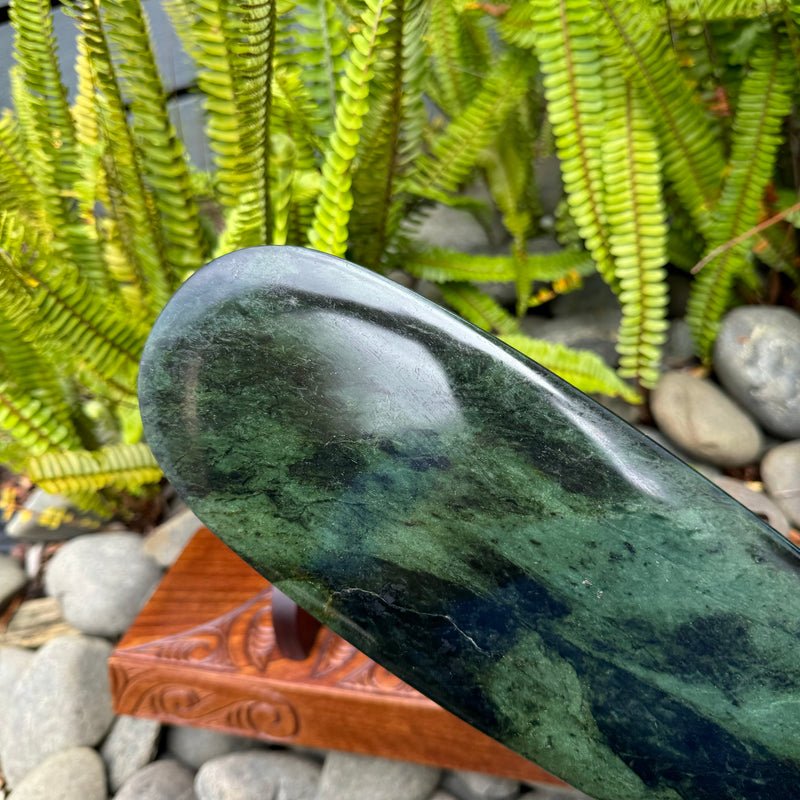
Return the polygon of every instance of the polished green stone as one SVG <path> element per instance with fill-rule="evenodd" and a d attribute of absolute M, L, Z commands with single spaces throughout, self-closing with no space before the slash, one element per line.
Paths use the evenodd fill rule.
<path fill-rule="evenodd" d="M 794 547 L 720 490 L 631 427 L 541 367 L 433 304 L 374 274 L 336 258 L 296 248 L 262 247 L 233 253 L 200 270 L 176 293 L 153 329 L 141 364 L 140 395 L 147 439 L 170 481 L 202 520 L 257 570 L 358 648 L 467 721 L 600 800 L 771 800 L 795 796 L 800 785 L 800 565 Z"/>

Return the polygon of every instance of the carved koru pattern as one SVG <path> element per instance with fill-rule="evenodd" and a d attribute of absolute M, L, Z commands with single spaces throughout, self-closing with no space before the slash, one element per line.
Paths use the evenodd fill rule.
<path fill-rule="evenodd" d="M 180 662 L 191 662 L 193 667 L 205 665 L 213 668 L 234 671 L 248 668 L 257 672 L 265 672 L 275 649 L 275 636 L 272 624 L 271 608 L 272 586 L 259 593 L 249 601 L 226 614 L 189 630 L 130 648 L 127 652 L 153 656 L 162 660 Z"/>
<path fill-rule="evenodd" d="M 117 697 L 129 696 L 137 698 L 130 713 L 199 726 L 220 727 L 255 736 L 266 735 L 273 739 L 290 740 L 297 736 L 300 726 L 298 713 L 288 699 L 275 690 L 260 686 L 252 699 L 235 698 L 202 685 L 191 686 L 172 680 L 154 680 L 151 670 L 146 667 L 134 672 L 129 667 L 124 671 L 112 665 L 111 670 L 113 692 Z"/>
<path fill-rule="evenodd" d="M 393 695 L 401 694 L 416 695 L 416 691 L 391 673 L 374 662 L 369 660 L 354 647 L 327 629 L 321 634 L 318 654 L 311 671 L 311 678 L 335 676 L 334 683 L 340 687 Z"/>

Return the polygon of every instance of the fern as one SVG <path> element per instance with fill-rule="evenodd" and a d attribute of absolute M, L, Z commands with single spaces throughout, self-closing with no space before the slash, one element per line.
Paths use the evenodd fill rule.
<path fill-rule="evenodd" d="M 696 19 L 700 10 L 705 20 L 721 20 L 737 18 L 760 18 L 767 14 L 781 10 L 783 4 L 778 0 L 701 0 L 669 0 L 669 12 L 677 18 Z"/>
<path fill-rule="evenodd" d="M 346 55 L 352 48 L 352 35 L 348 19 L 333 0 L 309 0 L 308 4 L 299 4 L 291 11 L 292 33 L 288 43 L 281 48 L 286 54 L 283 58 L 293 63 L 304 62 L 303 81 L 318 108 L 316 136 L 328 137 L 334 129 L 340 92 L 339 83 L 345 71 Z"/>
<path fill-rule="evenodd" d="M 82 451 L 76 450 L 57 453 L 48 453 L 30 459 L 27 465 L 28 475 L 45 491 L 73 496 L 109 488 L 121 491 L 136 491 L 139 487 L 159 481 L 163 475 L 148 447 L 143 444 L 107 446 L 96 451 Z"/>
<path fill-rule="evenodd" d="M 576 351 L 562 344 L 533 339 L 522 334 L 515 333 L 499 337 L 507 344 L 540 364 L 583 391 L 589 393 L 599 393 L 614 397 L 620 397 L 631 403 L 639 403 L 641 399 L 636 392 L 609 368 L 598 354 L 587 351 Z"/>
<path fill-rule="evenodd" d="M 6 210 L 14 210 L 19 213 L 34 217 L 38 216 L 34 210 L 39 208 L 41 203 L 34 180 L 27 167 L 25 150 L 26 144 L 22 137 L 20 126 L 9 110 L 5 110 L 0 117 L 0 192 L 3 197 Z"/>
<path fill-rule="evenodd" d="M 489 144 L 511 110 L 518 94 L 524 91 L 532 70 L 531 60 L 520 53 L 509 53 L 494 64 L 472 102 L 451 122 L 433 144 L 431 155 L 420 159 L 408 179 L 409 189 L 418 195 L 438 200 L 450 192 L 456 191 L 474 169 L 483 149 Z"/>
<path fill-rule="evenodd" d="M 491 48 L 485 32 L 476 25 L 465 12 L 459 13 L 452 0 L 432 0 L 430 7 L 429 47 L 431 52 L 432 82 L 433 98 L 446 113 L 453 117 L 466 108 L 475 98 L 481 87 L 481 77 L 488 72 Z"/>
<path fill-rule="evenodd" d="M 583 239 L 604 279 L 613 287 L 616 281 L 608 237 L 600 166 L 605 103 L 598 38 L 599 16 L 596 5 L 588 0 L 532 0 L 529 6 L 536 50 L 544 77 L 548 114 L 553 130 L 569 207 Z"/>
<path fill-rule="evenodd" d="M 499 334 L 509 334 L 517 332 L 519 326 L 518 321 L 494 300 L 471 284 L 454 282 L 442 284 L 441 289 L 445 301 L 461 316 L 481 329 Z"/>
<path fill-rule="evenodd" d="M 523 103 L 523 109 L 517 109 L 507 118 L 494 146 L 484 152 L 482 160 L 492 198 L 501 212 L 503 224 L 512 236 L 512 252 L 518 268 L 515 280 L 517 295 L 517 315 L 522 316 L 528 307 L 532 289 L 532 277 L 528 268 L 527 249 L 527 240 L 534 228 L 534 218 L 538 216 L 539 204 L 533 172 L 535 145 L 532 126 L 527 125 L 523 117 L 528 110 Z"/>
<path fill-rule="evenodd" d="M 42 208 L 50 228 L 61 232 L 53 245 L 74 262 L 82 265 L 85 279 L 102 289 L 102 266 L 98 243 L 91 227 L 82 224 L 75 206 L 70 197 L 73 184 L 80 178 L 79 160 L 73 121 L 68 107 L 66 89 L 61 79 L 52 19 L 47 0 L 15 0 L 10 7 L 10 17 L 15 30 L 14 48 L 21 79 L 11 81 L 15 104 L 26 118 L 26 171 L 37 186 L 37 204 Z"/>
<path fill-rule="evenodd" d="M 71 424 L 57 413 L 57 407 L 33 396 L 22 388 L 6 381 L 0 383 L 0 426 L 9 433 L 15 444 L 24 448 L 26 454 L 39 455 L 60 447 L 74 447 L 80 442 Z"/>
<path fill-rule="evenodd" d="M 146 333 L 109 309 L 95 293 L 93 289 L 76 274 L 67 270 L 48 269 L 57 256 L 47 250 L 45 241 L 26 242 L 24 230 L 10 214 L 5 214 L 0 221 L 0 306 L 5 309 L 11 323 L 15 325 L 26 339 L 57 351 L 66 363 L 85 364 L 109 382 L 116 383 L 134 375 Z"/>
<path fill-rule="evenodd" d="M 406 264 L 407 271 L 414 276 L 437 283 L 470 281 L 479 282 L 513 281 L 517 274 L 518 266 L 513 256 L 491 256 L 469 255 L 438 248 L 433 248 L 410 256 Z M 585 276 L 594 271 L 593 261 L 587 252 L 575 250 L 563 250 L 553 254 L 528 254 L 526 267 L 531 279 L 548 282 L 557 280 L 572 271 Z"/>
<path fill-rule="evenodd" d="M 215 183 L 218 200 L 228 209 L 235 209 L 238 230 L 237 247 L 268 243 L 272 230 L 268 177 L 270 136 L 268 124 L 271 105 L 271 77 L 275 30 L 276 8 L 272 1 L 243 5 L 232 0 L 171 0 L 168 8 L 196 63 L 198 85 L 205 97 L 206 132 L 216 165 Z"/>
<path fill-rule="evenodd" d="M 113 55 L 130 112 L 132 132 L 139 144 L 138 150 L 143 178 L 154 199 L 164 239 L 164 251 L 171 279 L 170 288 L 175 288 L 187 272 L 201 266 L 207 256 L 205 239 L 200 225 L 197 204 L 193 193 L 183 145 L 178 139 L 167 110 L 166 97 L 157 69 L 140 0 L 102 0 L 109 39 L 114 51 Z"/>
<path fill-rule="evenodd" d="M 100 10 L 95 0 L 69 0 L 67 8 L 78 22 L 85 44 L 98 113 L 98 121 L 104 146 L 102 159 L 113 215 L 119 228 L 126 256 L 136 274 L 140 294 L 144 301 L 143 316 L 153 319 L 167 301 L 176 283 L 164 258 L 162 233 L 154 202 L 146 187 L 141 170 L 140 159 L 127 119 L 127 112 L 111 56 L 107 34 L 102 24 Z"/>
<path fill-rule="evenodd" d="M 348 236 L 348 225 L 353 204 L 352 179 L 354 164 L 361 139 L 361 130 L 364 118 L 368 111 L 371 85 L 375 75 L 375 62 L 384 45 L 394 8 L 390 0 L 367 0 L 359 29 L 353 37 L 353 49 L 341 83 L 341 98 L 337 105 L 335 126 L 328 142 L 325 161 L 322 170 L 322 183 L 309 238 L 310 245 L 316 249 L 339 256 L 345 253 Z"/>
<path fill-rule="evenodd" d="M 707 236 L 711 224 L 710 211 L 716 201 L 725 166 L 725 161 L 719 139 L 713 135 L 709 122 L 682 76 L 675 54 L 656 17 L 646 9 L 620 0 L 601 0 L 608 26 L 608 41 L 611 50 L 626 66 L 626 74 L 638 86 L 655 122 L 663 153 L 665 171 L 684 207 L 699 231 Z"/>
<path fill-rule="evenodd" d="M 377 72 L 371 89 L 370 110 L 364 118 L 361 149 L 363 155 L 354 167 L 352 184 L 353 208 L 348 228 L 350 241 L 351 256 L 356 262 L 370 265 L 374 270 L 380 267 L 391 234 L 389 215 L 396 177 L 402 115 L 402 97 L 404 89 L 403 22 L 406 0 L 397 0 L 395 14 L 388 23 L 385 52 L 377 58 L 378 63 L 384 62 L 384 68 Z"/>
<path fill-rule="evenodd" d="M 781 125 L 791 106 L 791 94 L 794 65 L 785 41 L 776 47 L 772 36 L 767 33 L 753 56 L 749 71 L 743 83 L 735 119 L 729 173 L 715 211 L 708 242 L 709 249 L 713 249 L 752 227 L 758 219 L 765 189 L 772 177 L 777 151 L 782 140 Z M 734 282 L 748 267 L 748 253 L 742 244 L 728 249 L 704 267 L 695 280 L 687 309 L 687 321 L 695 338 L 700 355 L 707 361 L 710 357 L 720 318 L 731 305 Z"/>
<path fill-rule="evenodd" d="M 645 111 L 631 84 L 617 72 L 610 71 L 606 84 L 609 109 L 614 111 L 608 118 L 603 145 L 603 164 L 606 182 L 605 191 L 610 244 L 620 289 L 619 297 L 623 314 L 616 348 L 620 356 L 620 376 L 638 379 L 644 387 L 653 387 L 658 380 L 661 348 L 666 338 L 667 287 L 665 277 L 667 226 L 661 192 L 658 148 Z"/>

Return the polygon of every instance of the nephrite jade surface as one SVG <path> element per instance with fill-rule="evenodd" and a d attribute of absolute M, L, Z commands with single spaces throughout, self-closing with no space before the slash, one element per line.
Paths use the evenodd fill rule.
<path fill-rule="evenodd" d="M 800 566 L 795 548 L 727 495 L 618 418 L 533 362 L 411 292 L 348 262 L 303 249 L 264 247 L 231 253 L 200 270 L 179 290 L 156 323 L 141 363 L 140 396 L 147 440 L 179 494 L 214 532 L 268 579 L 368 655 L 465 720 L 600 800 L 771 800 L 796 796 L 800 786 Z"/>

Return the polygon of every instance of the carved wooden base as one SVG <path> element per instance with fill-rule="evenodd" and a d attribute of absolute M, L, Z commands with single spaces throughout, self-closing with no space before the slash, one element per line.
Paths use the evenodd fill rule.
<path fill-rule="evenodd" d="M 405 684 L 327 629 L 321 631 L 308 658 L 299 662 L 282 657 L 276 645 L 271 616 L 271 586 L 206 529 L 200 529 L 111 656 L 110 669 L 116 713 L 161 719 L 166 723 L 198 726 L 282 743 L 343 750 L 508 776 L 523 780 L 563 785 L 558 779 L 474 729 Z"/>

